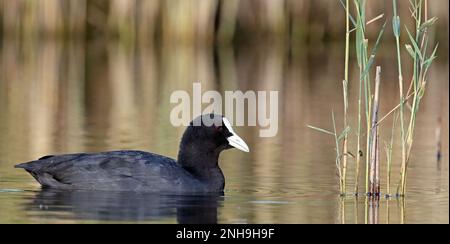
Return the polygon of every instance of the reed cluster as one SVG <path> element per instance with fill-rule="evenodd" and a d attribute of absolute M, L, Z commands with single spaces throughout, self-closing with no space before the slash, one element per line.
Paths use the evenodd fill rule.
<path fill-rule="evenodd" d="M 334 136 L 337 154 L 336 163 L 339 179 L 339 188 L 342 195 L 347 194 L 347 178 L 348 159 L 353 158 L 355 162 L 355 175 L 354 192 L 358 195 L 359 187 L 360 162 L 365 161 L 365 193 L 369 196 L 379 197 L 381 193 L 380 184 L 380 142 L 379 129 L 390 115 L 394 114 L 389 142 L 385 144 L 387 171 L 387 182 L 386 195 L 390 196 L 392 170 L 393 152 L 394 140 L 398 139 L 394 136 L 397 120 L 400 120 L 400 132 L 399 139 L 401 146 L 401 156 L 400 181 L 397 188 L 397 196 L 404 196 L 406 192 L 407 172 L 411 157 L 417 116 L 422 99 L 425 93 L 428 80 L 428 71 L 436 56 L 438 45 L 433 45 L 430 40 L 429 29 L 435 24 L 437 17 L 428 17 L 428 0 L 410 0 L 410 9 L 415 28 L 412 32 L 406 26 L 402 28 L 398 12 L 396 0 L 392 0 L 393 15 L 391 20 L 396 46 L 399 98 L 399 104 L 383 117 L 379 118 L 379 105 L 383 97 L 380 93 L 380 87 L 382 83 L 381 68 L 377 65 L 375 75 L 375 84 L 371 82 L 371 75 L 379 46 L 385 31 L 387 20 L 380 25 L 377 38 L 372 41 L 366 36 L 366 26 L 384 19 L 384 14 L 379 14 L 374 18 L 367 20 L 367 0 L 353 0 L 353 6 L 347 1 L 341 1 L 346 13 L 346 23 L 345 68 L 343 85 L 344 111 L 343 115 L 344 121 L 344 128 L 341 132 L 337 132 L 336 123 L 334 112 L 332 114 L 333 132 L 312 126 L 308 127 Z M 357 104 L 356 157 L 352 154 L 348 148 L 349 133 L 351 128 L 348 122 L 348 109 L 349 59 L 349 35 L 353 33 L 359 78 L 357 82 L 359 86 Z M 412 61 L 413 65 L 410 83 L 405 86 L 403 76 L 401 50 L 408 52 Z M 406 31 L 407 37 L 402 40 L 402 29 Z M 343 144 L 342 151 L 339 146 L 341 142 Z M 405 93 L 404 87 L 409 87 Z M 404 50 L 401 46 L 404 41 Z M 350 23 L 354 25 L 350 28 Z"/>

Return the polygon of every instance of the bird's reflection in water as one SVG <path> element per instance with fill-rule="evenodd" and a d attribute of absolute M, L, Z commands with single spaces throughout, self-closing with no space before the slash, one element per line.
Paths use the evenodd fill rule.
<path fill-rule="evenodd" d="M 217 223 L 217 211 L 223 200 L 223 194 L 205 195 L 166 195 L 145 193 L 127 192 L 81 191 L 64 191 L 49 189 L 41 189 L 26 205 L 26 209 L 30 211 L 39 211 L 38 213 L 41 217 L 44 210 L 46 217 L 56 217 L 61 218 L 62 213 L 69 213 L 71 219 L 78 220 L 120 221 L 160 221 L 169 220 L 176 218 L 178 223 L 183 224 L 197 223 L 204 224 Z"/>

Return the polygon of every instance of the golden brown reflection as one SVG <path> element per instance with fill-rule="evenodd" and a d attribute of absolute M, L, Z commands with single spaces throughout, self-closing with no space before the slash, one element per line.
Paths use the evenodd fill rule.
<path fill-rule="evenodd" d="M 402 198 L 379 198 L 365 197 L 355 198 L 357 197 L 349 198 L 339 197 L 338 201 L 339 203 L 339 213 L 335 223 L 348 224 L 394 224 L 415 223 L 414 220 L 407 219 L 406 208 L 407 210 L 406 199 Z M 359 206 L 363 206 L 363 208 Z"/>
<path fill-rule="evenodd" d="M 252 149 L 250 155 L 232 151 L 224 153 L 221 164 L 227 179 L 227 197 L 219 210 L 219 222 L 246 223 L 384 223 L 448 222 L 448 62 L 441 58 L 433 68 L 430 85 L 419 118 L 415 151 L 410 172 L 408 204 L 396 204 L 391 200 L 382 200 L 376 203 L 365 203 L 363 199 L 337 199 L 337 186 L 332 139 L 308 129 L 307 124 L 331 128 L 331 110 L 334 109 L 340 122 L 341 96 L 342 54 L 337 44 L 296 47 L 297 51 L 291 52 L 281 43 L 253 46 L 206 48 L 184 45 L 167 44 L 160 46 L 155 44 L 125 45 L 118 42 L 76 42 L 40 41 L 20 42 L 5 39 L 0 54 L 0 188 L 8 188 L 37 190 L 38 186 L 26 173 L 12 169 L 14 163 L 34 159 L 45 154 L 122 149 L 140 149 L 176 157 L 179 138 L 185 128 L 174 128 L 169 122 L 169 115 L 173 105 L 169 103 L 169 96 L 173 91 L 182 89 L 191 92 L 193 82 L 201 81 L 202 89 L 223 92 L 227 90 L 278 90 L 280 102 L 279 134 L 272 138 L 258 138 L 258 127 L 236 128 Z M 388 112 L 397 102 L 396 73 L 390 67 L 393 58 L 388 51 L 380 54 L 379 65 L 384 66 L 382 90 L 381 114 Z M 13 198 L 1 193 L 0 222 L 39 222 L 43 216 L 30 220 L 20 207 L 20 194 Z M 443 159 L 439 165 L 435 159 L 436 139 L 434 134 L 439 116 L 442 120 Z M 351 110 L 355 110 L 356 85 L 350 85 Z M 398 144 L 394 149 L 394 170 L 398 170 Z M 382 130 L 383 141 L 388 139 L 390 130 Z M 392 185 L 396 185 L 398 173 L 393 172 Z M 383 163 L 381 179 L 386 179 Z M 354 165 L 350 164 L 350 179 Z M 354 126 L 356 118 L 350 118 Z"/>

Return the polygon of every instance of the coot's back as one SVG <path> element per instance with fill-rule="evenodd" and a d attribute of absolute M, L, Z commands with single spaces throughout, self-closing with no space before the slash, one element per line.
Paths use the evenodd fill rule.
<path fill-rule="evenodd" d="M 97 190 L 120 191 L 166 192 L 187 192 L 206 191 L 204 183 L 194 177 L 174 160 L 167 157 L 147 152 L 139 151 L 130 151 L 116 151 L 97 153 L 87 153 L 56 155 L 51 155 L 43 157 L 38 160 L 16 165 L 16 168 L 23 168 L 28 172 L 44 187 L 49 187 L 61 189 L 80 189 Z"/>

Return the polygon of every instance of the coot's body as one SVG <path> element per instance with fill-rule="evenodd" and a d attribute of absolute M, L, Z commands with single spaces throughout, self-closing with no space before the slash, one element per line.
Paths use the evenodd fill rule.
<path fill-rule="evenodd" d="M 147 152 L 139 151 L 114 151 L 89 154 L 84 153 L 76 154 L 69 154 L 57 156 L 47 156 L 42 159 L 19 165 L 16 167 L 23 168 L 31 174 L 42 186 L 63 189 L 108 190 L 133 191 L 156 192 L 201 192 L 220 191 L 224 185 L 217 185 L 216 181 L 210 183 L 207 181 L 201 181 L 196 178 L 173 159 L 163 156 Z M 220 169 L 219 170 L 217 176 L 224 182 Z"/>
<path fill-rule="evenodd" d="M 119 191 L 166 192 L 178 193 L 199 192 L 223 192 L 225 182 L 224 177 L 218 163 L 219 154 L 223 150 L 234 147 L 248 152 L 248 146 L 234 133 L 228 120 L 219 115 L 205 115 L 194 120 L 186 130 L 181 141 L 178 161 L 167 157 L 147 152 L 137 151 L 116 151 L 97 153 L 86 153 L 45 156 L 35 161 L 16 165 L 17 168 L 23 168 L 28 172 L 44 187 L 63 189 L 73 189 Z M 202 122 L 207 119 L 214 119 L 215 124 L 209 125 Z M 202 120 L 199 124 L 195 125 L 195 120 Z M 216 123 L 219 118 L 221 123 Z"/>

